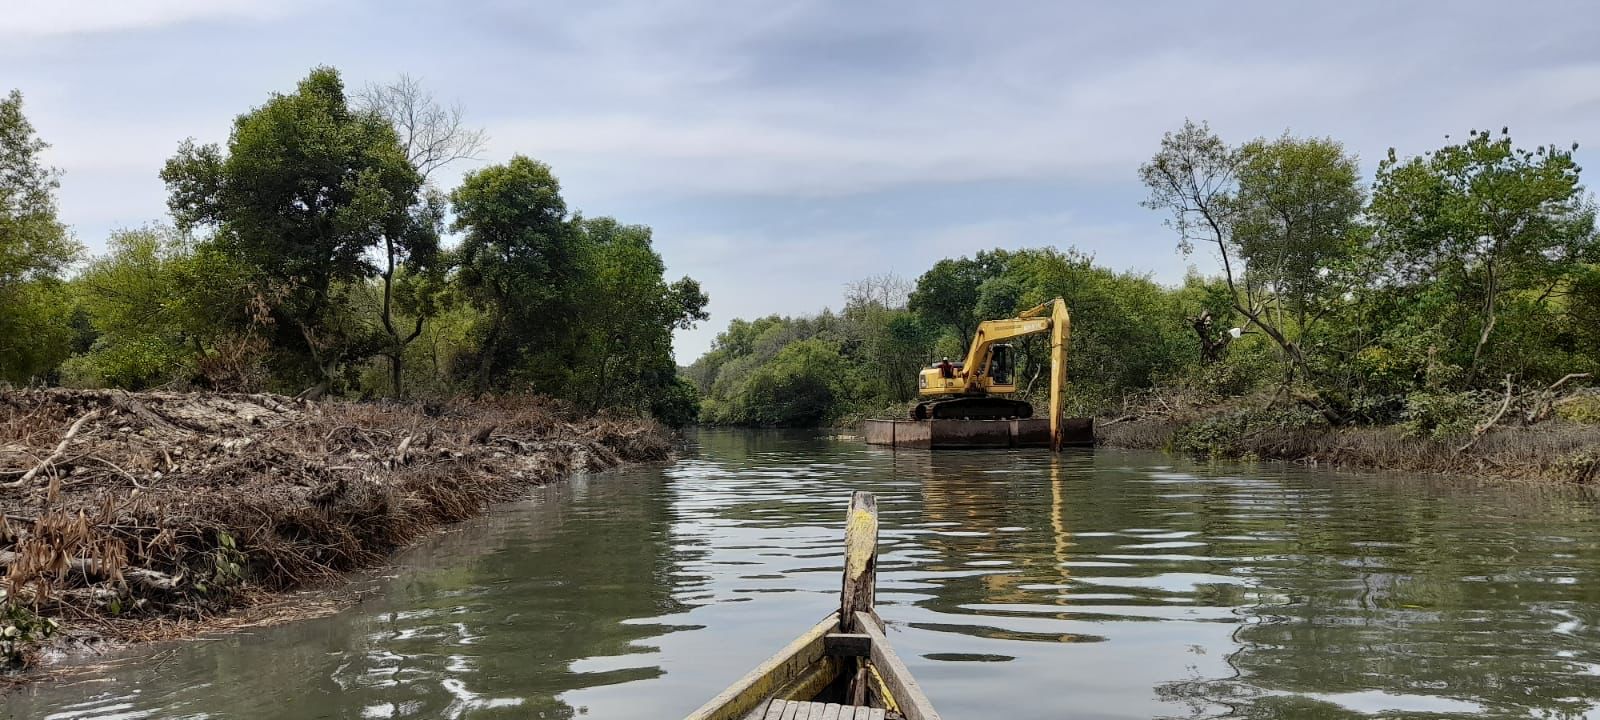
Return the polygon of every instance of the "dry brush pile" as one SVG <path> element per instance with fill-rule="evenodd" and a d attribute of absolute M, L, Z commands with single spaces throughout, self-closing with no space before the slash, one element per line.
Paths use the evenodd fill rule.
<path fill-rule="evenodd" d="M 144 393 L 43 390 L 0 393 L 0 665 L 24 663 L 39 640 L 63 627 L 95 627 L 94 634 L 136 638 L 152 619 L 201 618 L 263 596 L 374 563 L 434 526 L 471 517 L 490 502 L 516 497 L 528 487 L 626 462 L 665 459 L 671 450 L 664 432 L 652 423 L 618 418 L 575 419 L 555 404 L 535 398 L 504 398 L 433 406 L 353 403 L 307 403 L 275 395 Z"/>
<path fill-rule="evenodd" d="M 1507 377 L 1503 390 L 1413 395 L 1402 423 L 1373 425 L 1333 425 L 1306 405 L 1287 402 L 1283 393 L 1224 398 L 1184 392 L 1153 392 L 1130 401 L 1119 416 L 1097 422 L 1097 440 L 1106 446 L 1165 450 L 1201 458 L 1284 460 L 1312 464 L 1600 485 L 1600 388 L 1584 385 L 1590 375 L 1574 373 L 1549 386 L 1518 386 Z"/>

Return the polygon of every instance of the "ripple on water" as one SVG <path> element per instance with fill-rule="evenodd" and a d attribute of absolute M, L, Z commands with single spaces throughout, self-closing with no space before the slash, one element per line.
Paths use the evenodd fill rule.
<path fill-rule="evenodd" d="M 1600 640 L 1591 589 L 1600 584 L 1600 523 L 1591 497 L 1384 479 L 1276 466 L 1198 466 L 1158 455 L 1100 450 L 1056 456 L 1031 452 L 896 453 L 796 434 L 698 432 L 680 462 L 584 478 L 467 524 L 395 559 L 401 571 L 378 580 L 384 592 L 337 616 L 181 646 L 154 662 L 147 655 L 91 684 L 34 687 L 6 698 L 14 718 L 323 717 L 652 718 L 681 716 L 834 608 L 840 580 L 838 549 L 847 489 L 877 492 L 882 522 L 878 601 L 893 643 L 946 718 L 987 717 L 998 698 L 1012 720 L 1055 718 L 1061 707 L 1033 699 L 1060 696 L 1106 717 L 1464 717 L 1476 715 L 1582 717 L 1600 703 Z"/>

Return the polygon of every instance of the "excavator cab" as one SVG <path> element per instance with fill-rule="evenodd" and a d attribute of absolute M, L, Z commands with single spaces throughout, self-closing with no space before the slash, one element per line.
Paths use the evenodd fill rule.
<path fill-rule="evenodd" d="M 1009 344 L 998 344 L 991 347 L 985 374 L 988 380 L 988 391 L 1006 393 L 1015 392 L 1013 376 L 1015 369 L 1015 355 L 1013 347 Z"/>

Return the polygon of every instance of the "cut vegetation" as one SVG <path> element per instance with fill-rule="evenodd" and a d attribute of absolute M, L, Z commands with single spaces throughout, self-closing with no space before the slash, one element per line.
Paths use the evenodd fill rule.
<path fill-rule="evenodd" d="M 487 503 L 519 497 L 530 487 L 627 462 L 666 459 L 671 449 L 665 434 L 654 422 L 605 417 L 577 420 L 558 402 L 524 397 L 426 405 L 300 401 L 270 394 L 198 394 L 44 390 L 0 394 L 0 634 L 3 665 L 25 666 L 50 637 L 132 639 L 159 634 L 165 619 L 204 619 L 355 568 L 372 565 L 430 529 L 477 514 Z"/>

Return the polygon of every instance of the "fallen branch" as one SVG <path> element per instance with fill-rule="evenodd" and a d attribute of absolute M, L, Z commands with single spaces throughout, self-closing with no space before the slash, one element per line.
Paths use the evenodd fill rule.
<path fill-rule="evenodd" d="M 1469 441 L 1457 449 L 1457 453 L 1464 452 L 1474 446 L 1485 433 L 1497 423 L 1510 407 L 1513 397 L 1512 375 L 1508 374 L 1505 378 L 1504 383 L 1506 388 L 1503 402 L 1497 412 L 1486 422 L 1477 427 Z"/>
<path fill-rule="evenodd" d="M 1532 424 L 1546 419 L 1556 406 L 1562 404 L 1563 401 L 1555 399 L 1556 391 L 1569 381 L 1587 379 L 1592 377 L 1592 373 L 1569 373 L 1549 386 L 1540 393 L 1540 399 L 1535 402 L 1527 414 L 1525 420 L 1526 424 Z"/>
<path fill-rule="evenodd" d="M 1586 372 L 1584 373 L 1569 373 L 1548 387 L 1545 392 L 1552 392 L 1558 389 L 1566 383 L 1572 380 L 1583 379 L 1587 379 L 1591 377 L 1591 373 Z"/>
<path fill-rule="evenodd" d="M 48 469 L 63 455 L 70 444 L 87 422 L 100 416 L 100 409 L 92 410 L 78 418 L 69 428 L 61 440 L 51 453 L 42 461 L 22 476 L 19 480 L 1 484 L 0 487 L 7 488 L 23 487 L 29 484 L 40 473 Z"/>
<path fill-rule="evenodd" d="M 135 567 L 122 567 L 119 572 L 123 578 L 137 581 L 145 587 L 154 590 L 169 591 L 176 590 L 183 577 L 182 573 L 175 576 L 148 569 Z M 100 561 L 92 558 L 69 558 L 67 562 L 69 569 L 88 575 L 109 578 L 115 577 L 117 573 Z M 21 557 L 20 553 L 9 551 L 0 551 L 0 567 L 8 567 L 19 561 Z"/>

